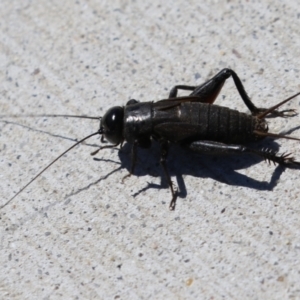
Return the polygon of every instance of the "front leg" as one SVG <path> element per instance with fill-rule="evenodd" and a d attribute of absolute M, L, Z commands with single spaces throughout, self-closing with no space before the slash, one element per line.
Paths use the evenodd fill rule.
<path fill-rule="evenodd" d="M 131 165 L 130 172 L 126 175 L 123 177 L 122 182 L 123 184 L 124 182 L 124 180 L 129 177 L 134 173 L 134 170 L 136 165 L 137 151 L 138 141 L 136 140 L 133 144 L 131 151 Z"/>
<path fill-rule="evenodd" d="M 169 174 L 166 163 L 166 159 L 168 154 L 169 145 L 167 141 L 162 141 L 161 144 L 161 156 L 160 163 L 162 167 L 166 178 L 172 194 L 172 199 L 170 203 L 169 208 L 171 211 L 175 210 L 177 195 L 177 191 L 174 187 Z"/>
<path fill-rule="evenodd" d="M 125 179 L 131 176 L 134 172 L 135 166 L 136 166 L 137 154 L 137 148 L 139 147 L 143 148 L 147 148 L 151 147 L 151 140 L 149 136 L 146 136 L 135 140 L 132 147 L 131 152 L 131 166 L 129 174 L 125 175 L 122 180 L 122 184 L 123 183 Z"/>

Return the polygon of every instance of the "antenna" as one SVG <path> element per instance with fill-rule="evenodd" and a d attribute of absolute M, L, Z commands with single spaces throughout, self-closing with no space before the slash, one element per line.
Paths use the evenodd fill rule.
<path fill-rule="evenodd" d="M 51 166 L 63 156 L 79 144 L 88 139 L 98 134 L 102 134 L 102 130 L 100 128 L 98 131 L 93 133 L 89 135 L 77 142 L 66 150 L 61 154 L 57 157 L 49 164 L 43 169 L 32 179 L 23 187 L 11 198 L 7 201 L 4 205 L 0 206 L 0 209 L 2 209 L 6 206 L 23 191 L 33 182 L 42 174 Z"/>

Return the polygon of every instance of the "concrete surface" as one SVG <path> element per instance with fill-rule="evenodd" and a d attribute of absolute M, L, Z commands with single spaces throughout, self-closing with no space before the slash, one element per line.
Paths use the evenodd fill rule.
<path fill-rule="evenodd" d="M 175 148 L 170 152 L 169 163 L 172 178 L 180 189 L 176 212 L 169 212 L 170 193 L 161 177 L 158 147 L 139 151 L 136 174 L 122 184 L 121 179 L 127 174 L 130 163 L 129 147 L 125 146 L 124 151 L 104 150 L 93 159 L 90 154 L 101 141 L 93 138 L 61 159 L 0 212 L 1 239 L 0 299 L 281 299 L 300 299 L 300 197 L 299 170 L 284 170 L 251 157 L 208 158 L 194 155 Z M 300 7 L 298 1 L 269 1 L 169 1 L 72 1 L 2 0 L 0 15 L 0 104 L 1 114 L 42 114 L 47 113 L 101 115 L 112 106 L 125 104 L 131 97 L 146 101 L 165 98 L 173 84 L 200 84 L 225 67 L 233 68 L 242 79 L 248 92 L 256 104 L 271 106 L 300 90 L 299 70 L 300 44 Z M 31 118 L 7 118 L 0 119 L 1 179 L 1 205 L 11 197 L 48 163 L 79 139 L 97 130 L 99 125 L 97 121 L 77 119 Z M 229 78 L 217 101 L 218 104 L 247 111 Z M 299 142 L 280 139 L 276 144 L 268 140 L 260 145 L 277 147 L 282 152 L 291 152 L 300 159 Z M 271 131 L 278 132 L 299 126 L 300 120 L 298 116 L 288 119 L 269 119 Z M 285 106 L 300 109 L 300 98 Z M 291 133 L 299 137 L 299 129 Z"/>

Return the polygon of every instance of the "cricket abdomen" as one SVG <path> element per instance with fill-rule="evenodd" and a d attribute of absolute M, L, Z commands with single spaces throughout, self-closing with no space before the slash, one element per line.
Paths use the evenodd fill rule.
<path fill-rule="evenodd" d="M 198 127 L 199 131 L 197 138 L 204 140 L 216 141 L 226 143 L 244 143 L 259 140 L 263 138 L 254 133 L 254 131 L 267 132 L 268 128 L 264 119 L 259 119 L 256 117 L 234 110 L 222 106 L 199 103 L 185 103 L 180 106 L 181 114 L 180 119 L 182 123 L 189 123 Z"/>

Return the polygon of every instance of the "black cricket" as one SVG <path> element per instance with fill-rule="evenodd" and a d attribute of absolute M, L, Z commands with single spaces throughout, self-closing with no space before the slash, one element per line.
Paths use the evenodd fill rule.
<path fill-rule="evenodd" d="M 248 142 L 255 142 L 266 137 L 291 139 L 300 141 L 300 139 L 283 135 L 268 132 L 268 127 L 265 117 L 269 115 L 284 117 L 295 116 L 295 110 L 291 109 L 278 111 L 277 108 L 299 95 L 298 93 L 270 108 L 257 108 L 252 102 L 246 92 L 241 81 L 235 72 L 230 69 L 223 69 L 211 79 L 199 86 L 178 85 L 172 88 L 168 99 L 152 102 L 139 102 L 133 99 L 129 100 L 125 106 L 116 106 L 109 109 L 102 118 L 85 116 L 63 115 L 39 115 L 39 116 L 62 117 L 72 117 L 96 119 L 100 120 L 100 127 L 98 131 L 80 140 L 64 152 L 47 166 L 0 208 L 4 207 L 8 204 L 56 161 L 77 145 L 97 134 L 101 135 L 101 142 L 106 140 L 112 144 L 103 146 L 90 155 L 94 155 L 103 148 L 113 148 L 122 145 L 124 141 L 132 144 L 132 159 L 130 173 L 123 178 L 124 179 L 134 173 L 138 147 L 149 148 L 154 139 L 160 144 L 161 150 L 160 162 L 167 180 L 172 196 L 169 208 L 174 211 L 176 205 L 177 191 L 171 180 L 166 163 L 169 147 L 173 144 L 178 144 L 183 147 L 200 153 L 216 155 L 229 154 L 240 154 L 247 153 L 257 155 L 268 161 L 289 167 L 300 166 L 300 162 L 296 161 L 290 154 L 279 155 L 271 149 L 258 150 L 245 146 Z M 250 115 L 241 112 L 213 104 L 228 77 L 233 78 L 236 87 L 243 101 L 250 111 Z M 177 97 L 178 90 L 185 90 L 192 91 L 190 95 L 185 97 Z"/>

